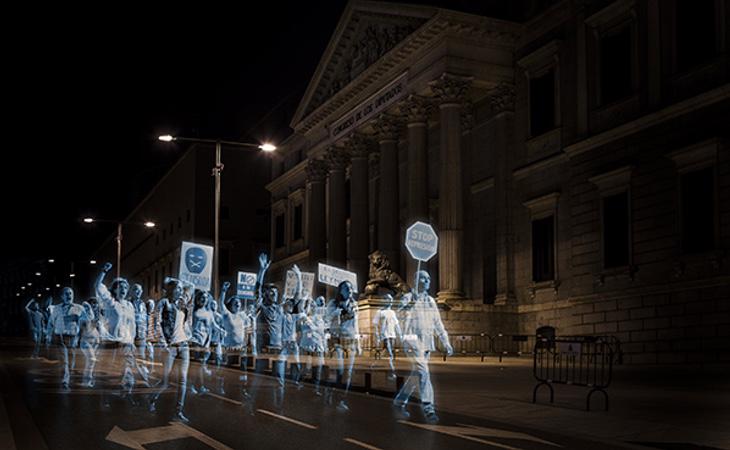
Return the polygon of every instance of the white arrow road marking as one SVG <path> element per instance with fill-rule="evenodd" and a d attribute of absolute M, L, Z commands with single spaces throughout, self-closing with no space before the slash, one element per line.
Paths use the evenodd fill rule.
<path fill-rule="evenodd" d="M 400 420 L 400 423 L 423 429 L 448 435 L 509 450 L 520 450 L 519 447 L 515 447 L 491 441 L 476 438 L 473 436 L 488 437 L 493 437 L 525 440 L 557 447 L 562 447 L 561 445 L 538 438 L 524 433 L 469 425 L 457 424 L 457 426 L 429 425 Z"/>
<path fill-rule="evenodd" d="M 344 441 L 361 447 L 370 450 L 383 450 L 378 447 L 373 446 L 369 444 L 356 440 L 352 438 L 344 438 Z"/>
<path fill-rule="evenodd" d="M 316 430 L 318 427 L 304 422 L 281 415 L 272 412 L 267 410 L 261 409 L 257 409 L 257 411 L 270 416 L 292 423 L 309 429 Z"/>
<path fill-rule="evenodd" d="M 178 422 L 170 422 L 170 425 L 165 426 L 141 429 L 130 431 L 125 431 L 115 425 L 106 437 L 106 440 L 113 442 L 126 447 L 138 450 L 145 450 L 143 445 L 173 440 L 190 437 L 194 438 L 217 450 L 234 450 L 229 447 L 193 428 Z"/>

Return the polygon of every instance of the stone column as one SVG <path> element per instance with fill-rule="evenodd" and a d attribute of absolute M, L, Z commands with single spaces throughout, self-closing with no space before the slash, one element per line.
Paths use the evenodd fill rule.
<path fill-rule="evenodd" d="M 399 105 L 402 112 L 406 115 L 408 150 L 408 178 L 407 182 L 408 218 L 406 226 L 410 226 L 416 221 L 430 222 L 428 203 L 428 149 L 427 145 L 428 139 L 428 119 L 432 108 L 429 99 L 415 95 L 411 95 Z M 413 287 L 417 262 L 407 254 L 406 282 Z"/>
<path fill-rule="evenodd" d="M 368 278 L 369 228 L 369 179 L 368 174 L 370 142 L 364 136 L 356 134 L 349 140 L 348 147 L 351 160 L 351 204 L 349 254 L 348 268 L 357 274 L 360 293 L 363 289 Z"/>
<path fill-rule="evenodd" d="M 380 173 L 378 219 L 377 233 L 378 237 L 378 248 L 388 256 L 393 270 L 397 273 L 399 272 L 400 255 L 399 251 L 400 247 L 399 205 L 398 156 L 398 140 L 400 125 L 393 116 L 384 114 L 373 124 L 376 130 L 380 153 Z"/>
<path fill-rule="evenodd" d="M 309 250 L 309 271 L 316 271 L 318 262 L 324 262 L 326 255 L 326 223 L 325 200 L 325 182 L 327 174 L 327 165 L 323 160 L 315 159 L 309 159 L 306 168 L 307 214 L 307 233 L 306 237 Z"/>
<path fill-rule="evenodd" d="M 463 174 L 461 144 L 461 111 L 471 79 L 445 74 L 429 84 L 439 103 L 440 127 L 439 231 L 440 235 L 439 244 L 439 300 L 463 299 L 463 199 L 462 180 Z"/>
<path fill-rule="evenodd" d="M 512 204 L 510 200 L 512 189 L 511 136 L 515 96 L 514 86 L 507 84 L 501 84 L 490 93 L 490 99 L 492 110 L 495 115 L 493 125 L 496 131 L 493 146 L 495 154 L 495 223 L 496 235 L 496 289 L 495 304 L 502 305 L 513 303 L 515 299 L 514 288 L 514 240 L 512 226 Z"/>
<path fill-rule="evenodd" d="M 329 208 L 327 235 L 328 236 L 327 255 L 328 263 L 335 266 L 345 268 L 347 245 L 346 238 L 346 204 L 345 171 L 348 160 L 347 154 L 342 148 L 332 147 L 326 151 L 326 158 L 329 169 L 328 186 Z"/>

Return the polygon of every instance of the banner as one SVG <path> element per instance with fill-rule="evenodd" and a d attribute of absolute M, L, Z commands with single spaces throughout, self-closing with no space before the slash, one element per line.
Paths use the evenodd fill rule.
<path fill-rule="evenodd" d="M 315 277 L 315 273 L 301 272 L 302 280 L 302 295 L 306 297 L 307 296 L 311 298 L 313 294 L 313 289 Z M 286 274 L 284 298 L 293 298 L 295 293 L 296 283 L 296 276 L 292 270 L 288 270 Z"/>
<path fill-rule="evenodd" d="M 195 288 L 207 291 L 211 289 L 211 279 L 213 260 L 213 247 L 206 245 L 183 241 L 181 247 L 179 277 L 180 280 L 193 284 Z"/>
<path fill-rule="evenodd" d="M 257 273 L 241 272 L 239 270 L 237 278 L 237 295 L 245 299 L 256 299 L 256 293 L 255 291 L 257 279 Z"/>
<path fill-rule="evenodd" d="M 324 284 L 337 287 L 342 281 L 350 281 L 354 292 L 358 292 L 357 277 L 355 273 L 346 270 L 320 263 L 318 265 L 318 281 Z"/>

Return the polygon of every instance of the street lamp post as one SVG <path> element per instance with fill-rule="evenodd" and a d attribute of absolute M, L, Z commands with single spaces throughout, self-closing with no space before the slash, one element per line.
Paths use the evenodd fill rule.
<path fill-rule="evenodd" d="M 167 135 L 161 135 L 158 139 L 164 142 L 178 141 L 185 142 L 211 144 L 215 144 L 215 165 L 211 172 L 214 177 L 215 188 L 214 197 L 214 244 L 213 267 L 213 287 L 214 297 L 218 298 L 219 258 L 220 211 L 221 183 L 221 173 L 224 167 L 221 161 L 221 153 L 222 145 L 247 148 L 256 148 L 265 152 L 272 152 L 276 150 L 276 146 L 270 143 L 258 144 L 219 140 L 191 138 Z"/>
<path fill-rule="evenodd" d="M 122 227 L 125 222 L 117 221 L 102 219 L 97 219 L 89 217 L 85 217 L 82 222 L 89 224 L 97 222 L 112 223 L 117 223 L 117 229 L 115 238 L 116 244 L 116 278 L 121 278 L 121 265 L 122 243 Z M 154 228 L 156 223 L 149 221 L 135 224 L 142 225 L 147 228 Z M 127 224 L 134 223 L 132 222 L 126 222 Z"/>

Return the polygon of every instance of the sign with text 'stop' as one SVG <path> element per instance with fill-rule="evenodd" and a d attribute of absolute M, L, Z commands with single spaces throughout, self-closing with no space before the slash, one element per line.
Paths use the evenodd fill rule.
<path fill-rule="evenodd" d="M 346 270 L 320 263 L 318 265 L 318 281 L 324 284 L 337 287 L 342 281 L 349 281 L 352 285 L 354 292 L 358 292 L 357 281 L 357 274 Z"/>
<path fill-rule="evenodd" d="M 255 291 L 257 279 L 257 273 L 242 272 L 238 272 L 237 281 L 237 295 L 245 299 L 252 299 L 256 298 L 256 293 Z"/>
<path fill-rule="evenodd" d="M 435 231 L 431 225 L 423 222 L 418 221 L 409 227 L 406 232 L 405 246 L 413 258 L 419 261 L 425 262 L 431 259 L 438 252 L 438 237 Z"/>
<path fill-rule="evenodd" d="M 206 245 L 183 241 L 181 247 L 179 271 L 179 280 L 190 283 L 196 288 L 207 291 L 210 290 L 213 259 L 213 247 Z"/>

